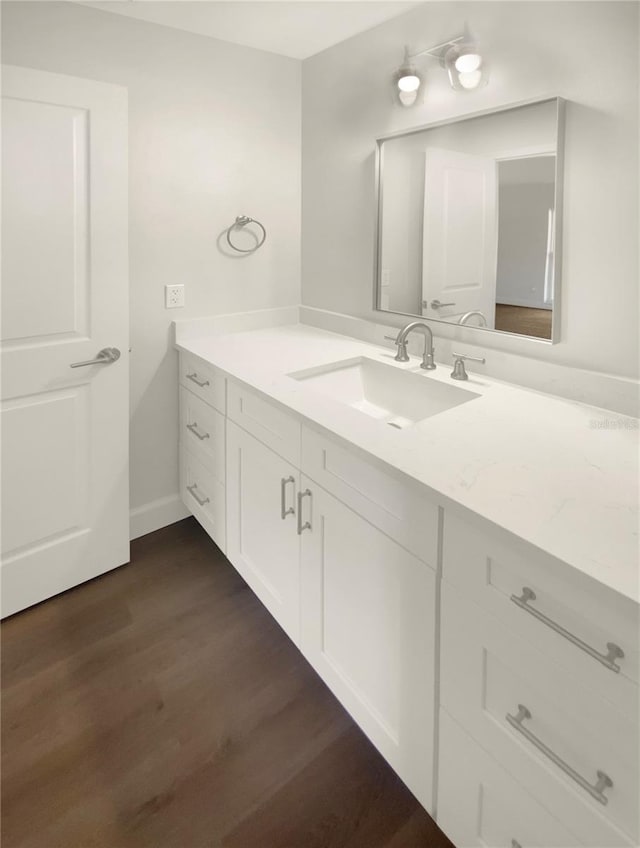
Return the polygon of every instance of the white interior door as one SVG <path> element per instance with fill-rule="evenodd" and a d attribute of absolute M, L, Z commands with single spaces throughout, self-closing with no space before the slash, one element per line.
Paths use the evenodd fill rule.
<path fill-rule="evenodd" d="M 423 316 L 451 320 L 469 311 L 478 310 L 482 312 L 489 327 L 494 327 L 497 254 L 497 165 L 494 159 L 430 147 L 425 153 L 425 190 L 423 246 Z"/>
<path fill-rule="evenodd" d="M 2 402 L 2 616 L 8 615 L 129 561 L 128 449 L 128 258 L 127 235 L 127 94 L 124 88 L 25 68 L 4 66 L 2 81 Z M 116 361 L 72 368 L 72 364 L 96 358 L 102 348 L 115 348 L 123 354 Z"/>

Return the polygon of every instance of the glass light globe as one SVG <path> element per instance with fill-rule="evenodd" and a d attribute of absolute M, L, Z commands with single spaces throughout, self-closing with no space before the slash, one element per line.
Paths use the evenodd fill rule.
<path fill-rule="evenodd" d="M 483 75 L 480 70 L 475 70 L 471 72 L 462 72 L 458 74 L 458 79 L 460 84 L 463 88 L 468 90 L 476 88 L 479 84 Z"/>
<path fill-rule="evenodd" d="M 418 91 L 414 90 L 415 91 L 400 91 L 398 95 L 400 101 L 403 106 L 408 107 L 414 105 L 417 99 Z"/>
<path fill-rule="evenodd" d="M 409 72 L 405 75 L 401 76 L 398 80 L 397 85 L 401 92 L 413 92 L 417 91 L 420 85 L 420 78 L 414 74 Z"/>
<path fill-rule="evenodd" d="M 455 61 L 455 69 L 461 74 L 471 73 L 479 69 L 482 59 L 478 53 L 468 52 L 460 55 Z"/>

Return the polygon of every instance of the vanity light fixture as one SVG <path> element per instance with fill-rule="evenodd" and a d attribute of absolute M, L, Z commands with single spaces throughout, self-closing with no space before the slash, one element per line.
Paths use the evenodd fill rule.
<path fill-rule="evenodd" d="M 425 56 L 437 59 L 442 67 L 447 70 L 451 86 L 457 90 L 471 90 L 477 88 L 483 78 L 483 58 L 476 46 L 465 34 L 412 54 L 406 48 L 403 64 L 395 71 L 394 78 L 399 102 L 406 107 L 413 106 L 417 100 L 419 91 L 423 78 L 413 62 L 420 57 Z"/>
<path fill-rule="evenodd" d="M 461 42 L 452 45 L 448 48 L 441 60 L 448 73 L 450 84 L 455 90 L 472 90 L 477 88 L 483 79 L 483 58 L 474 44 L 469 42 Z"/>
<path fill-rule="evenodd" d="M 397 89 L 397 96 L 403 106 L 407 107 L 413 105 L 417 99 L 419 89 L 422 83 L 422 79 L 414 65 L 412 63 L 407 50 L 405 50 L 405 58 L 403 64 L 396 72 L 394 76 Z"/>

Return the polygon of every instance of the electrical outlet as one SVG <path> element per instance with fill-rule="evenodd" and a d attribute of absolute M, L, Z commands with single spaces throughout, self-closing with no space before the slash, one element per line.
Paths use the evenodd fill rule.
<path fill-rule="evenodd" d="M 165 309 L 184 307 L 184 284 L 179 284 L 177 285 L 165 285 Z"/>

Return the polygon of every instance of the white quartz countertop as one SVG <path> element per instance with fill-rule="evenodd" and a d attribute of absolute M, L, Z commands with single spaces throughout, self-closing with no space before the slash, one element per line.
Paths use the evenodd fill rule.
<path fill-rule="evenodd" d="M 468 364 L 469 382 L 451 382 L 451 365 L 439 365 L 435 371 L 422 371 L 415 356 L 407 364 L 395 363 L 393 350 L 299 324 L 180 341 L 178 348 L 194 354 L 302 416 L 421 483 L 437 494 L 466 508 L 635 601 L 639 602 L 638 545 L 638 419 L 544 394 L 473 374 L 473 363 Z M 445 382 L 481 396 L 425 420 L 399 431 L 324 395 L 288 374 L 360 355 L 418 373 L 423 380 Z"/>

